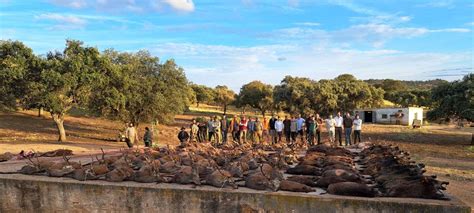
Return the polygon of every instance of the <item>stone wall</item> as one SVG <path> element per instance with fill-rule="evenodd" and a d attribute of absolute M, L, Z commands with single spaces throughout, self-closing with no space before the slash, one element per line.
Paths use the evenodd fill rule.
<path fill-rule="evenodd" d="M 74 212 L 212 212 L 335 212 L 434 212 L 470 212 L 470 208 L 461 202 L 455 199 L 448 201 L 413 199 L 385 198 L 361 198 L 325 195 L 316 195 L 286 192 L 264 192 L 243 188 L 238 190 L 226 189 L 220 189 L 206 186 L 194 187 L 187 185 L 165 184 L 142 184 L 133 182 L 113 183 L 102 181 L 90 181 L 82 182 L 66 178 L 52 178 L 40 176 L 28 176 L 17 174 L 0 174 L 0 212 L 59 212 L 63 211 Z"/>

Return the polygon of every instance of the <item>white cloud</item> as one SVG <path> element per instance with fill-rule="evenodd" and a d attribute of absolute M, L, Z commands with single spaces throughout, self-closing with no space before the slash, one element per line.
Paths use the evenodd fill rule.
<path fill-rule="evenodd" d="M 320 41 L 329 41 L 337 43 L 355 44 L 356 43 L 367 43 L 379 48 L 392 39 L 397 38 L 412 38 L 422 36 L 429 33 L 464 33 L 471 32 L 471 30 L 466 28 L 455 28 L 433 29 L 414 27 L 396 27 L 386 24 L 376 24 L 371 23 L 367 24 L 357 24 L 344 29 L 332 31 L 328 31 L 320 29 L 315 29 L 307 27 L 297 27 L 281 29 L 270 34 L 266 34 L 265 36 L 279 40 L 283 39 L 287 41 L 296 41 L 300 42 L 304 40 L 313 42 Z"/>
<path fill-rule="evenodd" d="M 446 28 L 446 29 L 430 30 L 428 31 L 431 32 L 435 32 L 433 33 L 440 32 L 449 32 L 464 33 L 471 32 L 471 30 L 466 28 Z"/>
<path fill-rule="evenodd" d="M 253 80 L 260 80 L 267 83 L 278 84 L 285 75 L 301 76 L 316 79 L 324 79 L 333 78 L 342 73 L 351 73 L 360 79 L 377 78 L 418 79 L 430 79 L 435 77 L 429 71 L 459 67 L 469 67 L 472 53 L 468 52 L 452 53 L 410 53 L 388 49 L 380 49 L 362 50 L 347 48 L 335 48 L 331 45 L 306 45 L 302 44 L 270 45 L 243 47 L 219 45 L 209 45 L 190 43 L 162 43 L 154 46 L 150 49 L 152 53 L 163 58 L 174 58 L 184 69 L 189 79 L 196 83 L 212 86 L 223 84 L 230 86 L 233 90 L 238 91 L 243 84 Z M 455 75 L 443 77 L 451 80 L 460 78 L 462 74 Z"/>
<path fill-rule="evenodd" d="M 87 4 L 86 0 L 50 0 L 51 3 L 62 6 L 73 8 L 77 9 L 86 7 L 87 5 Z"/>
<path fill-rule="evenodd" d="M 42 14 L 35 16 L 35 19 L 44 20 L 48 20 L 56 22 L 56 25 L 54 25 L 55 30 L 56 29 L 63 29 L 61 30 L 68 29 L 78 29 L 82 28 L 86 25 L 87 21 L 86 20 L 73 15 L 65 15 L 54 13 L 44 13 L 46 14 Z"/>
<path fill-rule="evenodd" d="M 171 6 L 174 9 L 178 11 L 189 12 L 194 11 L 195 7 L 194 8 L 194 4 L 192 0 L 164 0 L 164 2 Z"/>
<path fill-rule="evenodd" d="M 299 22 L 294 24 L 297 24 L 295 25 L 306 26 L 310 26 L 308 27 L 315 26 L 320 26 L 320 23 L 316 22 Z"/>
<path fill-rule="evenodd" d="M 195 8 L 194 4 L 192 0 L 48 0 L 53 4 L 66 7 L 77 9 L 90 8 L 94 8 L 103 11 L 109 11 L 118 12 L 116 11 L 134 12 L 138 13 L 143 12 L 148 12 L 157 10 L 161 11 L 165 8 L 170 8 L 175 11 L 186 12 L 192 12 Z"/>
<path fill-rule="evenodd" d="M 454 6 L 454 1 L 452 0 L 432 0 L 428 2 L 416 5 L 418 7 L 425 7 L 442 8 L 453 8 Z"/>

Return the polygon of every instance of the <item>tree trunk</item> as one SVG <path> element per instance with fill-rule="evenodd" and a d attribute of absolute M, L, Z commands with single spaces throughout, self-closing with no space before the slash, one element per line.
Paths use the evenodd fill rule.
<path fill-rule="evenodd" d="M 266 117 L 265 116 L 266 111 L 264 110 L 260 111 L 262 112 L 262 117 Z"/>
<path fill-rule="evenodd" d="M 197 102 L 197 108 L 199 108 L 200 102 Z"/>
<path fill-rule="evenodd" d="M 38 117 L 41 117 L 42 115 L 43 108 L 41 107 L 39 107 L 38 110 Z"/>
<path fill-rule="evenodd" d="M 56 124 L 58 131 L 59 136 L 58 141 L 59 142 L 64 142 L 68 139 L 66 139 L 66 134 L 63 123 L 64 123 L 64 114 L 60 113 L 61 114 L 51 113 L 52 116 L 54 121 Z"/>
<path fill-rule="evenodd" d="M 223 109 L 224 113 L 225 115 L 227 110 L 227 105 L 224 105 L 224 111 Z"/>

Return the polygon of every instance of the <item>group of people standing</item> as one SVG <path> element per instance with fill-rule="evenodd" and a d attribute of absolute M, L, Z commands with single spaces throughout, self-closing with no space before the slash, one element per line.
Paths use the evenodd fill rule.
<path fill-rule="evenodd" d="M 260 143 L 271 142 L 271 144 L 281 143 L 284 137 L 287 144 L 295 144 L 300 139 L 301 144 L 307 143 L 309 145 L 321 144 L 321 134 L 324 126 L 326 126 L 330 142 L 334 144 L 337 140 L 342 147 L 342 133 L 344 130 L 345 140 L 345 146 L 352 145 L 351 135 L 354 134 L 354 143 L 361 142 L 361 135 L 362 121 L 357 114 L 353 117 L 348 112 L 345 117 L 341 116 L 339 111 L 336 116 L 330 115 L 327 119 L 323 119 L 319 114 L 310 115 L 304 118 L 300 115 L 290 117 L 286 115 L 283 120 L 280 116 L 273 115 L 269 120 L 266 116 L 261 119 L 257 117 L 247 117 L 243 115 L 239 117 L 236 115 L 229 119 L 225 114 L 221 118 L 217 116 L 210 117 L 208 121 L 198 121 L 194 118 L 191 124 L 189 134 L 183 126 L 177 137 L 181 143 L 192 142 L 210 142 L 214 145 L 225 144 L 228 142 L 228 135 L 230 134 L 233 142 L 240 144 L 250 142 L 253 144 Z"/>
<path fill-rule="evenodd" d="M 125 139 L 125 141 L 128 147 L 131 148 L 135 145 L 138 145 L 139 139 L 137 130 L 133 124 L 134 123 L 130 123 L 125 130 L 125 134 L 123 135 Z M 153 135 L 151 130 L 147 127 L 145 127 L 145 132 L 143 136 L 143 140 L 145 145 L 145 147 L 152 147 L 152 141 Z"/>
<path fill-rule="evenodd" d="M 346 146 L 351 145 L 351 136 L 354 131 L 354 144 L 361 141 L 361 137 L 362 121 L 357 113 L 353 119 L 350 114 L 351 113 L 346 113 L 346 116 L 342 117 L 339 111 L 334 118 L 331 114 L 326 120 L 326 126 L 329 137 L 330 142 L 333 143 L 337 141 L 339 142 L 339 146 L 342 146 L 342 133 L 344 129 L 345 143 Z"/>

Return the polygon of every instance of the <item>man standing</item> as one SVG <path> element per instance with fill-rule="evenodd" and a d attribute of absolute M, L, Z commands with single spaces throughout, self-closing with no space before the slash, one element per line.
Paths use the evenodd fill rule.
<path fill-rule="evenodd" d="M 214 121 L 212 115 L 209 119 L 208 123 L 207 123 L 208 139 L 209 142 L 212 142 L 212 138 L 213 140 L 215 130 L 214 129 Z"/>
<path fill-rule="evenodd" d="M 281 141 L 282 136 L 284 127 L 283 121 L 281 120 L 279 116 L 278 115 L 278 119 L 275 122 L 275 130 L 278 137 L 278 143 L 282 142 Z"/>
<path fill-rule="evenodd" d="M 242 116 L 241 120 L 239 124 L 239 130 L 240 138 L 239 143 L 246 143 L 248 122 L 246 118 L 244 117 L 246 116 Z"/>
<path fill-rule="evenodd" d="M 239 142 L 239 124 L 240 122 L 236 115 L 234 115 L 233 119 L 231 121 L 230 125 L 229 125 L 233 140 L 234 144 L 235 143 Z"/>
<path fill-rule="evenodd" d="M 204 119 L 200 122 L 198 122 L 198 140 L 201 144 L 202 143 L 206 141 L 207 127 L 205 120 Z"/>
<path fill-rule="evenodd" d="M 301 143 L 304 144 L 304 129 L 305 119 L 300 116 L 302 115 L 298 115 L 297 122 L 297 131 L 301 138 Z"/>
<path fill-rule="evenodd" d="M 315 123 L 316 121 L 316 130 L 317 144 L 319 145 L 321 142 L 321 132 L 323 121 L 319 114 L 316 114 Z"/>
<path fill-rule="evenodd" d="M 146 148 L 147 147 L 152 147 L 152 133 L 148 127 L 145 127 L 145 133 L 143 137 L 144 143 Z"/>
<path fill-rule="evenodd" d="M 316 123 L 313 115 L 309 115 L 311 116 L 306 120 L 307 124 L 307 141 L 310 147 L 314 145 L 314 139 L 316 128 Z"/>
<path fill-rule="evenodd" d="M 222 139 L 222 143 L 225 144 L 227 143 L 227 135 L 229 127 L 227 118 L 225 114 L 224 113 L 223 118 L 221 121 L 221 125 Z"/>
<path fill-rule="evenodd" d="M 222 139 L 221 136 L 222 136 L 221 131 L 221 123 L 218 117 L 216 116 L 214 117 L 213 128 L 215 132 L 214 134 L 215 140 L 215 146 L 219 145 L 220 144 Z"/>
<path fill-rule="evenodd" d="M 287 144 L 289 144 L 291 139 L 291 120 L 287 117 L 289 116 L 285 115 L 285 118 L 283 122 L 284 126 L 284 131 L 285 137 Z"/>
<path fill-rule="evenodd" d="M 339 142 L 339 146 L 342 146 L 342 133 L 343 119 L 341 115 L 341 112 L 338 112 L 336 117 L 335 118 L 335 134 L 336 140 L 340 141 Z"/>
<path fill-rule="evenodd" d="M 261 121 L 260 121 L 258 117 L 256 119 L 254 128 L 255 132 L 255 140 L 259 142 L 257 143 L 262 143 L 262 137 L 263 131 L 262 133 L 263 125 Z"/>
<path fill-rule="evenodd" d="M 133 147 L 133 145 L 138 145 L 138 141 L 139 141 L 137 132 L 133 124 L 134 123 L 130 123 L 125 132 L 125 136 L 127 141 L 127 144 L 129 148 Z"/>
<path fill-rule="evenodd" d="M 292 116 L 290 128 L 291 134 L 291 141 L 292 143 L 296 143 L 297 133 L 298 133 L 297 130 L 297 119 L 293 116 Z"/>
<path fill-rule="evenodd" d="M 334 118 L 333 119 L 333 115 L 329 115 L 329 117 L 330 118 L 326 119 L 326 127 L 329 135 L 329 139 L 332 146 L 335 141 L 335 128 L 336 122 Z M 336 145 L 335 143 L 334 145 Z"/>
<path fill-rule="evenodd" d="M 351 145 L 351 136 L 352 132 L 353 120 L 350 116 L 350 114 L 351 113 L 347 112 L 345 118 L 343 120 L 343 124 L 345 132 L 345 145 L 347 146 Z"/>
<path fill-rule="evenodd" d="M 264 140 L 260 142 L 263 143 L 261 142 L 266 142 L 268 141 L 269 133 L 269 120 L 264 115 L 262 125 L 263 126 L 262 131 L 262 138 Z"/>
<path fill-rule="evenodd" d="M 278 119 L 274 116 L 276 115 L 272 115 L 272 117 L 269 122 L 269 127 L 272 144 L 275 144 L 277 141 L 277 136 L 275 128 L 275 124 L 277 120 Z"/>
<path fill-rule="evenodd" d="M 357 142 L 357 138 L 359 143 L 361 142 L 361 131 L 362 121 L 359 116 L 357 113 L 353 122 L 354 126 L 354 144 L 358 143 Z"/>
<path fill-rule="evenodd" d="M 254 133 L 255 121 L 250 116 L 247 127 L 248 131 L 248 138 L 252 143 L 256 142 L 254 140 Z"/>
<path fill-rule="evenodd" d="M 194 120 L 193 118 L 192 123 L 190 127 L 191 131 L 189 132 L 191 133 L 190 136 L 190 141 L 193 142 L 197 141 L 199 128 L 197 124 L 195 118 Z"/>

